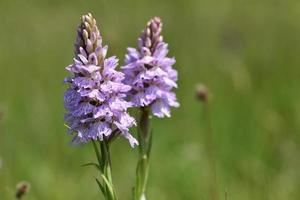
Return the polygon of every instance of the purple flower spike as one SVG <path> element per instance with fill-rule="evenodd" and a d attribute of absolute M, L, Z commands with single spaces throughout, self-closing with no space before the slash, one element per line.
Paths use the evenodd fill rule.
<path fill-rule="evenodd" d="M 74 62 L 66 68 L 72 75 L 64 80 L 69 86 L 64 95 L 64 103 L 66 111 L 65 120 L 69 128 L 69 132 L 75 135 L 72 143 L 85 143 L 94 140 L 100 139 L 101 141 L 105 138 L 109 140 L 113 135 L 119 134 L 128 139 L 132 147 L 138 144 L 137 140 L 129 133 L 129 128 L 135 124 L 135 120 L 126 112 L 127 108 L 133 106 L 124 100 L 127 91 L 131 90 L 131 87 L 122 83 L 123 79 L 125 78 L 124 74 L 115 69 L 118 64 L 118 59 L 114 56 L 106 59 L 107 46 L 102 47 L 102 39 L 95 20 L 90 13 L 81 17 L 81 23 L 78 28 L 77 33 L 77 38 L 75 46 L 75 55 Z"/>
<path fill-rule="evenodd" d="M 159 17 L 155 17 L 150 20 L 138 39 L 138 48 L 128 48 L 128 52 L 125 58 L 125 66 L 122 67 L 125 77 L 124 83 L 133 86 L 129 93 L 131 101 L 135 107 L 141 107 L 150 106 L 154 115 L 161 118 L 165 116 L 170 117 L 170 107 L 178 107 L 179 103 L 177 102 L 175 93 L 171 91 L 173 88 L 177 88 L 177 71 L 172 68 L 172 66 L 175 62 L 174 58 L 165 57 L 168 53 L 168 43 L 163 42 L 163 38 L 161 35 L 162 23 Z"/>

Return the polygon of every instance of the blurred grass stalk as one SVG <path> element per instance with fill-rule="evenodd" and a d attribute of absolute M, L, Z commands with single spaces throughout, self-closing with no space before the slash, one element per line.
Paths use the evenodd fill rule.
<path fill-rule="evenodd" d="M 149 159 L 151 150 L 152 142 L 152 132 L 150 128 L 150 120 L 149 109 L 150 108 L 146 107 L 147 108 L 141 107 L 141 111 L 140 118 L 138 126 L 138 130 L 139 150 L 139 158 L 136 171 L 136 184 L 134 190 L 134 199 L 137 200 L 146 200 L 146 194 L 145 196 L 146 191 L 148 175 L 149 167 Z"/>
<path fill-rule="evenodd" d="M 203 103 L 203 109 L 202 109 L 206 126 L 205 129 L 206 129 L 204 137 L 205 137 L 205 145 L 206 147 L 210 172 L 209 170 L 210 176 L 209 180 L 210 180 L 209 184 L 210 188 L 209 189 L 211 193 L 211 199 L 214 200 L 218 200 L 219 198 L 218 188 L 218 184 L 216 168 L 216 163 L 215 152 L 213 142 L 213 132 L 211 119 L 210 112 L 210 105 L 211 95 L 207 87 L 201 84 L 198 84 L 196 90 L 196 95 L 199 101 Z"/>

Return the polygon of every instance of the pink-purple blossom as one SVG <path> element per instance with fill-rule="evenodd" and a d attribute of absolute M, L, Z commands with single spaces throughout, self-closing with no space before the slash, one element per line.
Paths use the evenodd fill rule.
<path fill-rule="evenodd" d="M 64 95 L 64 103 L 66 111 L 65 119 L 66 123 L 69 128 L 69 132 L 74 135 L 73 143 L 85 143 L 91 140 L 98 140 L 108 139 L 117 133 L 129 140 L 132 147 L 138 144 L 137 140 L 129 133 L 129 128 L 135 125 L 135 120 L 127 113 L 127 109 L 133 105 L 124 100 L 127 92 L 131 90 L 131 86 L 121 83 L 125 77 L 123 73 L 116 70 L 118 63 L 118 59 L 114 56 L 106 58 L 108 46 L 102 46 L 102 39 L 95 20 L 90 13 L 81 17 L 81 22 L 77 31 L 77 39 L 75 45 L 75 55 L 74 62 L 66 68 L 72 75 L 64 80 L 69 86 Z"/>
<path fill-rule="evenodd" d="M 170 107 L 178 107 L 179 103 L 177 102 L 175 93 L 171 91 L 173 88 L 177 88 L 177 71 L 171 67 L 176 63 L 174 58 L 167 57 L 168 51 L 168 44 L 163 41 L 163 37 L 161 36 L 162 26 L 160 18 L 156 17 L 150 20 L 138 39 L 138 48 L 128 48 L 128 52 L 125 58 L 125 66 L 121 67 L 125 75 L 124 83 L 129 85 L 133 88 L 128 93 L 131 101 L 135 107 L 143 107 L 150 106 L 153 114 L 154 115 L 161 118 L 165 116 L 170 117 Z"/>

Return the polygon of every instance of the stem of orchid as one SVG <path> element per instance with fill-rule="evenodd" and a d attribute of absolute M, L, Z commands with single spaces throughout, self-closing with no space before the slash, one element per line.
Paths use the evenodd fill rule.
<path fill-rule="evenodd" d="M 105 198 L 105 200 L 117 200 L 117 197 L 115 189 L 112 182 L 111 163 L 110 157 L 110 153 L 108 141 L 105 138 L 103 141 L 99 141 L 100 150 L 95 143 L 96 142 L 93 142 L 95 151 L 97 157 L 99 169 L 101 175 L 101 179 L 99 179 L 103 181 L 99 181 L 97 178 L 96 180 Z"/>
<path fill-rule="evenodd" d="M 134 199 L 136 200 L 140 200 L 145 199 L 145 195 L 147 184 L 148 175 L 149 167 L 149 159 L 151 148 L 152 134 L 150 130 L 150 120 L 149 109 L 147 108 L 141 108 L 141 114 L 139 123 L 138 128 L 139 151 L 139 160 L 137 165 L 136 174 L 136 184 L 134 192 Z"/>
<path fill-rule="evenodd" d="M 103 158 L 102 163 L 104 163 L 103 173 L 104 177 L 103 178 L 106 186 L 105 187 L 106 192 L 107 194 L 108 200 L 117 200 L 116 192 L 112 181 L 111 161 L 110 155 L 110 151 L 108 142 L 105 138 L 103 141 L 100 141 L 100 150 L 101 148 L 102 158 Z"/>

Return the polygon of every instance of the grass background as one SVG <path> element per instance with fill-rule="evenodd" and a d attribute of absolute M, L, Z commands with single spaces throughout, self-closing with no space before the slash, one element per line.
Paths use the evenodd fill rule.
<path fill-rule="evenodd" d="M 163 36 L 170 45 L 170 55 L 176 56 L 176 68 L 179 72 L 179 88 L 176 92 L 182 107 L 173 110 L 171 119 L 154 120 L 154 143 L 151 164 L 148 197 L 153 200 L 212 199 L 211 187 L 216 188 L 222 200 L 227 190 L 227 200 L 300 200 L 300 92 L 300 55 L 300 1 L 294 0 L 154 0 L 150 1 L 138 0 L 25 0 L 0 0 L 0 16 L 1 20 L 0 37 L 0 110 L 1 114 L 0 129 L 0 200 L 13 199 L 16 184 L 23 179 L 31 182 L 31 192 L 23 199 L 30 200 L 102 199 L 93 178 L 97 175 L 93 168 L 81 168 L 81 164 L 95 160 L 91 143 L 78 147 L 70 147 L 68 143 L 70 139 L 63 124 L 63 108 L 62 97 L 65 86 L 61 83 L 66 73 L 64 68 L 72 62 L 73 45 L 80 15 L 90 12 L 96 17 L 102 33 L 104 42 L 109 45 L 109 55 L 117 55 L 122 65 L 126 46 L 135 46 L 138 35 L 150 17 L 157 15 L 163 19 L 164 25 Z M 132 149 L 124 139 L 118 139 L 112 149 L 113 159 L 114 181 L 121 199 L 130 199 L 134 178 L 137 149 Z M 213 183 L 211 175 L 210 156 L 207 146 L 207 120 L 203 112 L 203 105 L 195 99 L 195 85 L 200 82 L 209 87 L 213 95 L 210 110 L 213 132 L 212 141 L 217 173 L 217 185 Z"/>

